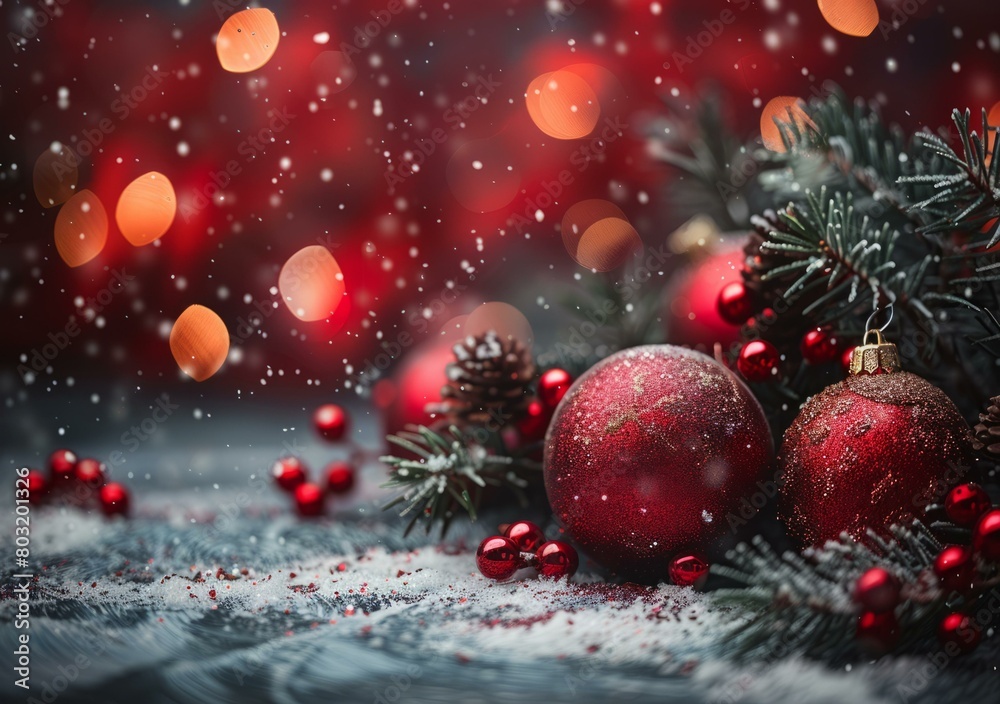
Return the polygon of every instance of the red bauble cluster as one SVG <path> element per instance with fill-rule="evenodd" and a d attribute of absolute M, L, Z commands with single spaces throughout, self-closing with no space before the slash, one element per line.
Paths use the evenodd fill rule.
<path fill-rule="evenodd" d="M 62 500 L 65 504 L 83 507 L 96 504 L 107 516 L 127 514 L 129 509 L 129 495 L 127 489 L 120 484 L 107 481 L 107 468 L 101 461 L 91 458 L 79 458 L 69 449 L 60 449 L 53 452 L 48 459 L 49 475 L 34 469 L 28 470 L 23 478 L 27 484 L 29 503 L 40 504 L 51 498 Z"/>
<path fill-rule="evenodd" d="M 518 420 L 517 427 L 521 438 L 524 443 L 538 442 L 543 439 L 555 410 L 560 402 L 569 390 L 573 382 L 572 376 L 566 371 L 559 368 L 551 368 L 540 375 L 537 385 L 537 397 L 529 403 L 523 417 Z"/>
<path fill-rule="evenodd" d="M 346 411 L 337 404 L 325 404 L 316 409 L 313 416 L 314 427 L 319 435 L 327 441 L 336 442 L 344 438 L 348 425 L 348 417 Z"/>
<path fill-rule="evenodd" d="M 355 470 L 353 465 L 345 461 L 333 461 L 326 468 L 326 485 L 325 490 L 317 484 L 308 481 L 308 469 L 298 457 L 288 456 L 279 459 L 272 465 L 272 476 L 279 488 L 292 494 L 297 511 L 301 516 L 310 517 L 322 515 L 324 511 L 326 494 L 341 495 L 349 493 L 355 485 Z"/>
<path fill-rule="evenodd" d="M 535 568 L 540 576 L 557 579 L 571 577 L 578 570 L 579 560 L 576 549 L 562 541 L 546 541 L 543 531 L 534 523 L 527 521 L 518 521 L 505 527 L 504 536 L 491 536 L 482 541 L 476 553 L 476 564 L 482 575 L 495 580 L 507 580 L 521 568 L 530 566 Z"/>
<path fill-rule="evenodd" d="M 779 366 L 781 361 L 781 356 L 777 349 L 772 343 L 762 340 L 754 340 L 745 344 L 741 350 L 736 362 L 738 371 L 750 382 L 759 383 L 776 380 L 780 378 Z"/>

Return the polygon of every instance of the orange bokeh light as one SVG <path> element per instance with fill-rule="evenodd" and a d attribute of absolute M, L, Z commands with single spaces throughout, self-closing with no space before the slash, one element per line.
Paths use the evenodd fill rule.
<path fill-rule="evenodd" d="M 72 197 L 64 204 L 57 215 L 54 234 L 56 247 L 62 259 L 71 267 L 80 266 L 93 259 L 102 251 L 107 240 L 108 226 L 108 219 L 106 211 L 99 198 L 91 191 L 85 189 Z"/>
<path fill-rule="evenodd" d="M 818 7 L 825 20 L 834 29 L 846 35 L 858 37 L 867 37 L 875 30 L 879 22 L 878 9 L 874 0 L 818 0 Z"/>
<path fill-rule="evenodd" d="M 219 32 L 216 44 L 218 58 L 223 69 L 236 73 L 244 73 L 259 69 L 269 61 L 275 52 L 280 38 L 280 31 L 274 14 L 266 8 L 257 8 L 237 12 L 226 20 Z"/>
<path fill-rule="evenodd" d="M 346 291 L 342 270 L 334 257 L 323 245 L 313 245 L 304 248 L 292 255 L 283 266 L 279 275 L 278 287 L 283 300 L 293 315 L 304 321 L 324 320 L 335 313 L 344 300 Z"/>
<path fill-rule="evenodd" d="M 149 172 L 132 181 L 122 192 L 117 205 L 115 217 L 119 229 L 127 240 L 134 246 L 143 246 L 160 238 L 171 226 L 177 210 L 177 201 L 173 186 L 166 176 L 158 172 Z"/>
<path fill-rule="evenodd" d="M 169 341 L 171 352 L 179 368 L 187 375 L 200 382 L 212 377 L 221 367 L 229 353 L 229 334 L 224 322 L 216 313 L 207 307 L 195 304 L 190 306 L 177 318 L 170 332 Z"/>
<path fill-rule="evenodd" d="M 61 146 L 58 150 L 46 149 L 38 158 L 35 163 L 33 173 L 33 186 L 36 197 L 43 207 L 48 208 L 64 203 L 75 194 L 79 174 L 72 153 Z"/>

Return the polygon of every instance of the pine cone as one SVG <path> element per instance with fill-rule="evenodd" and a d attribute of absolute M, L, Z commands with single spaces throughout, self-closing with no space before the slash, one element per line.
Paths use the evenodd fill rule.
<path fill-rule="evenodd" d="M 974 428 L 973 448 L 976 452 L 994 459 L 1000 459 L 1000 395 L 992 398 L 986 413 L 980 413 L 980 421 Z"/>
<path fill-rule="evenodd" d="M 502 340 L 493 330 L 478 336 L 470 336 L 454 346 L 455 360 L 445 368 L 449 383 L 441 389 L 442 403 L 428 405 L 428 412 L 445 414 L 452 423 L 460 425 L 468 424 L 501 426 L 522 417 L 530 401 L 529 388 L 534 378 L 535 368 L 531 354 L 523 344 L 516 340 Z"/>

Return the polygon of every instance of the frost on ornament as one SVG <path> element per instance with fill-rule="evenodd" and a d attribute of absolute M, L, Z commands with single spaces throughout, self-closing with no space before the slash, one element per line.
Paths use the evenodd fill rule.
<path fill-rule="evenodd" d="M 282 299 L 290 311 L 299 319 L 305 321 L 323 320 L 335 314 L 340 306 L 345 304 L 346 291 L 343 274 L 339 265 L 333 255 L 322 245 L 312 245 L 299 250 L 286 261 L 280 272 L 278 286 Z"/>

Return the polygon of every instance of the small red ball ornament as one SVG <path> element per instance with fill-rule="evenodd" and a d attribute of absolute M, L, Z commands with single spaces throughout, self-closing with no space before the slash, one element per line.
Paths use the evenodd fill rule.
<path fill-rule="evenodd" d="M 950 521 L 962 526 L 971 526 L 976 524 L 979 520 L 991 507 L 990 497 L 982 487 L 974 483 L 966 483 L 954 487 L 948 494 L 945 501 L 945 509 Z"/>
<path fill-rule="evenodd" d="M 510 578 L 517 570 L 521 564 L 520 552 L 512 540 L 503 536 L 492 536 L 482 541 L 476 553 L 476 563 L 479 570 L 486 578 L 497 580 L 505 580 Z"/>
<path fill-rule="evenodd" d="M 552 416 L 553 409 L 547 406 L 539 400 L 535 399 L 529 402 L 523 417 L 518 420 L 517 427 L 522 439 L 526 443 L 541 441 L 544 437 Z"/>
<path fill-rule="evenodd" d="M 550 541 L 541 545 L 536 552 L 536 568 L 541 576 L 555 579 L 568 578 L 575 574 L 579 565 L 579 559 L 576 551 L 570 544 L 560 541 Z"/>
<path fill-rule="evenodd" d="M 801 352 L 805 361 L 813 365 L 825 364 L 836 360 L 840 354 L 838 341 L 831 331 L 822 328 L 818 328 L 808 332 L 803 336 L 800 346 Z"/>
<path fill-rule="evenodd" d="M 77 480 L 82 483 L 89 486 L 96 487 L 103 484 L 105 478 L 104 467 L 102 463 L 95 459 L 89 458 L 85 458 L 78 461 L 74 469 L 74 475 Z"/>
<path fill-rule="evenodd" d="M 981 518 L 973 532 L 973 549 L 984 559 L 991 562 L 1000 562 L 1000 509 L 992 509 Z"/>
<path fill-rule="evenodd" d="M 321 406 L 315 411 L 313 419 L 315 427 L 320 436 L 329 441 L 334 442 L 341 440 L 346 432 L 348 421 L 347 415 L 343 408 L 335 404 L 326 404 Z"/>
<path fill-rule="evenodd" d="M 722 319 L 732 325 L 744 325 L 754 312 L 754 303 L 752 291 L 746 287 L 743 281 L 733 281 L 728 283 L 720 290 L 717 301 L 717 307 L 719 315 Z"/>
<path fill-rule="evenodd" d="M 110 482 L 101 487 L 98 493 L 99 502 L 102 510 L 107 516 L 118 515 L 127 515 L 130 505 L 130 495 L 126 488 L 121 484 L 114 482 Z"/>
<path fill-rule="evenodd" d="M 322 489 L 314 483 L 304 483 L 295 488 L 294 493 L 294 499 L 297 512 L 302 516 L 309 517 L 313 517 L 321 515 L 324 510 L 324 497 Z"/>
<path fill-rule="evenodd" d="M 944 548 L 936 557 L 933 568 L 943 587 L 948 590 L 962 592 L 967 591 L 972 587 L 975 574 L 975 564 L 972 550 L 965 546 L 952 545 Z"/>
<path fill-rule="evenodd" d="M 846 349 L 841 355 L 841 363 L 844 373 L 850 373 L 851 364 L 854 354 L 855 349 L 857 349 L 857 346 L 853 346 Z"/>
<path fill-rule="evenodd" d="M 539 398 L 544 405 L 551 409 L 555 408 L 565 395 L 572 383 L 572 378 L 568 372 L 562 369 L 556 368 L 548 370 L 541 375 L 538 382 L 538 394 Z"/>
<path fill-rule="evenodd" d="M 856 631 L 856 641 L 859 648 L 864 651 L 873 654 L 882 654 L 892 650 L 899 640 L 899 628 L 897 619 L 892 611 L 877 613 L 866 611 L 859 616 Z"/>
<path fill-rule="evenodd" d="M 760 490 L 755 483 L 767 474 L 772 456 L 771 436 L 763 411 L 749 390 L 729 369 L 702 353 L 668 345 L 634 347 L 609 356 L 582 375 L 571 388 L 554 415 L 545 441 L 544 481 L 551 508 L 578 546 L 604 566 L 630 577 L 652 581 L 662 579 L 672 557 L 705 550 L 707 544 L 727 531 L 726 515 L 738 509 L 740 500 Z"/>
<path fill-rule="evenodd" d="M 669 566 L 669 576 L 672 583 L 678 586 L 692 586 L 696 588 L 701 588 L 707 580 L 709 572 L 709 565 L 706 559 L 699 555 L 693 554 L 686 554 L 673 559 Z"/>
<path fill-rule="evenodd" d="M 808 545 L 820 545 L 845 531 L 857 539 L 863 539 L 867 528 L 884 532 L 891 524 L 909 522 L 922 497 L 934 496 L 940 482 L 955 464 L 966 464 L 970 451 L 971 431 L 956 407 L 943 392 L 918 376 L 900 370 L 896 346 L 883 340 L 880 332 L 873 330 L 878 343 L 857 346 L 852 361 L 852 372 L 843 382 L 830 386 L 806 402 L 785 435 L 779 457 L 784 479 L 779 507 L 792 535 Z"/>
<path fill-rule="evenodd" d="M 853 596 L 854 600 L 866 610 L 875 613 L 882 613 L 893 610 L 899 602 L 900 590 L 900 584 L 896 577 L 886 570 L 882 568 L 875 567 L 868 570 L 859 577 L 855 585 Z"/>
<path fill-rule="evenodd" d="M 25 479 L 27 483 L 28 493 L 28 499 L 30 503 L 37 504 L 43 501 L 47 493 L 49 483 L 44 473 L 38 470 L 29 470 Z"/>
<path fill-rule="evenodd" d="M 282 489 L 286 491 L 292 491 L 307 481 L 306 468 L 299 458 L 292 456 L 288 456 L 279 459 L 272 466 L 271 472 L 276 484 Z"/>
<path fill-rule="evenodd" d="M 515 543 L 519 550 L 523 552 L 535 552 L 545 541 L 545 537 L 541 529 L 534 523 L 527 521 L 517 521 L 507 526 L 504 531 L 504 535 Z"/>
<path fill-rule="evenodd" d="M 778 379 L 778 367 L 780 363 L 780 355 L 777 349 L 772 343 L 762 340 L 753 340 L 744 345 L 737 359 L 737 367 L 741 374 L 749 381 L 757 383 Z"/>
<path fill-rule="evenodd" d="M 347 494 L 353 489 L 355 482 L 355 472 L 353 466 L 347 462 L 341 461 L 335 461 L 327 466 L 326 470 L 327 486 L 327 490 L 333 494 Z"/>
<path fill-rule="evenodd" d="M 53 480 L 61 478 L 67 479 L 73 476 L 75 466 L 78 460 L 77 456 L 72 451 L 65 449 L 60 449 L 52 453 L 49 458 L 49 467 L 52 473 Z"/>
<path fill-rule="evenodd" d="M 954 611 L 943 618 L 938 627 L 938 639 L 946 648 L 950 645 L 957 648 L 960 653 L 966 654 L 974 650 L 978 645 L 981 639 L 981 632 L 971 617 Z"/>

